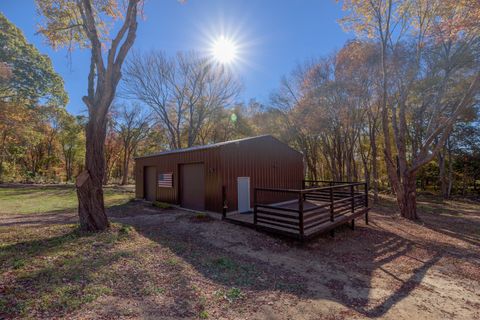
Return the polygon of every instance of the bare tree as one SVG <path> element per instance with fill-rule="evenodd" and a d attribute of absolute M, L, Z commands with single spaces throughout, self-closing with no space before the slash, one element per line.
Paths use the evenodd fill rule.
<path fill-rule="evenodd" d="M 124 185 L 128 183 L 129 167 L 131 158 L 139 143 L 144 139 L 145 139 L 149 132 L 151 123 L 149 115 L 146 115 L 138 104 L 134 104 L 133 106 L 122 105 L 119 112 L 119 116 L 116 121 L 116 130 L 122 142 L 123 146 L 122 180 L 120 184 Z"/>
<path fill-rule="evenodd" d="M 134 53 L 128 61 L 126 65 L 124 81 L 122 86 L 124 95 L 142 102 L 149 106 L 156 115 L 160 123 L 164 126 L 169 137 L 170 147 L 175 149 L 182 148 L 185 144 L 189 147 L 197 143 L 199 132 L 206 119 L 218 109 L 230 105 L 241 89 L 238 82 L 226 68 L 194 53 L 179 53 L 173 58 L 167 57 L 163 52 L 155 51 L 146 54 Z"/>

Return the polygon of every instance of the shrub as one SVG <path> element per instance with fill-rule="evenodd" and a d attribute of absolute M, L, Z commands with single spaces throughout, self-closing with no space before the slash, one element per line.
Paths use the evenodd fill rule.
<path fill-rule="evenodd" d="M 228 301 L 233 302 L 233 301 L 238 299 L 242 297 L 243 294 L 239 288 L 233 287 L 227 291 L 225 295 Z"/>

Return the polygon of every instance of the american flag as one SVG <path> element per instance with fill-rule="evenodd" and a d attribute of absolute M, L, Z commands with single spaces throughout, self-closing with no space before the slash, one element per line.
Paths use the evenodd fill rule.
<path fill-rule="evenodd" d="M 173 187 L 173 173 L 162 173 L 158 174 L 158 187 L 170 188 Z"/>

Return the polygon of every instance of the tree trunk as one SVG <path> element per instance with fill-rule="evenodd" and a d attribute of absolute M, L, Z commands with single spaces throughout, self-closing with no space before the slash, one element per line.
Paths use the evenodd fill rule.
<path fill-rule="evenodd" d="M 379 197 L 378 198 L 379 186 L 379 179 L 377 161 L 377 149 L 376 142 L 375 140 L 371 140 L 372 156 L 372 166 L 373 186 L 373 202 L 374 204 L 378 203 Z M 377 139 L 373 135 L 373 139 Z"/>
<path fill-rule="evenodd" d="M 405 174 L 402 180 L 402 183 L 400 187 L 396 192 L 397 196 L 397 200 L 400 210 L 401 216 L 408 219 L 412 220 L 416 220 L 418 218 L 416 210 L 416 173 L 412 173 L 408 174 Z"/>
<path fill-rule="evenodd" d="M 128 182 L 129 164 L 129 160 L 130 154 L 129 154 L 126 149 L 124 153 L 123 166 L 123 171 L 121 185 L 126 185 Z"/>
<path fill-rule="evenodd" d="M 71 169 L 70 164 L 67 159 L 65 164 L 66 176 L 66 180 L 68 183 L 71 179 Z"/>
<path fill-rule="evenodd" d="M 453 166 L 452 151 L 450 141 L 449 139 L 447 143 L 448 153 L 448 166 L 449 170 L 448 177 L 447 198 L 450 198 L 451 196 L 452 189 L 453 183 Z"/>
<path fill-rule="evenodd" d="M 446 173 L 445 152 L 445 148 L 444 148 L 439 152 L 438 156 L 439 168 L 439 174 L 440 186 L 442 197 L 444 200 L 448 198 L 448 185 L 446 177 Z"/>
<path fill-rule="evenodd" d="M 88 77 L 87 95 L 82 98 L 89 111 L 89 119 L 86 130 L 86 141 L 85 170 L 78 176 L 76 181 L 78 202 L 78 210 L 81 229 L 91 231 L 102 231 L 110 226 L 105 212 L 102 185 L 105 174 L 105 146 L 107 123 L 107 115 L 119 81 L 121 77 L 121 67 L 136 37 L 137 23 L 137 7 L 139 0 L 129 0 L 123 25 L 119 28 L 116 36 L 111 40 L 109 49 L 105 61 L 102 52 L 103 48 L 97 28 L 95 14 L 90 0 L 75 1 L 81 13 L 83 30 L 88 38 L 91 45 L 91 52 L 90 71 Z"/>
<path fill-rule="evenodd" d="M 89 119 L 94 119 L 97 121 L 89 121 L 87 126 L 86 135 L 86 148 L 85 171 L 81 173 L 77 179 L 77 193 L 79 204 L 78 209 L 80 224 L 80 229 L 88 231 L 101 231 L 107 229 L 109 225 L 108 219 L 104 208 L 104 204 L 102 184 L 105 173 L 105 167 L 104 148 L 106 133 L 106 124 L 105 117 L 97 115 L 95 116 L 90 116 Z M 99 108 L 95 108 L 97 111 Z"/>

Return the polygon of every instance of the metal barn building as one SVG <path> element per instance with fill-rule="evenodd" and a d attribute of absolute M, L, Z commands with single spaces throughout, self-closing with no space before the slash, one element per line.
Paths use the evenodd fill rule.
<path fill-rule="evenodd" d="M 264 135 L 208 145 L 170 151 L 136 158 L 135 174 L 136 182 L 136 197 L 152 201 L 160 201 L 179 205 L 186 208 L 218 212 L 222 212 L 225 203 L 228 212 L 236 211 L 241 212 L 250 211 L 253 206 L 253 188 L 269 188 L 302 189 L 303 172 L 303 155 L 270 135 Z M 270 199 L 281 201 L 281 196 L 277 199 Z"/>

